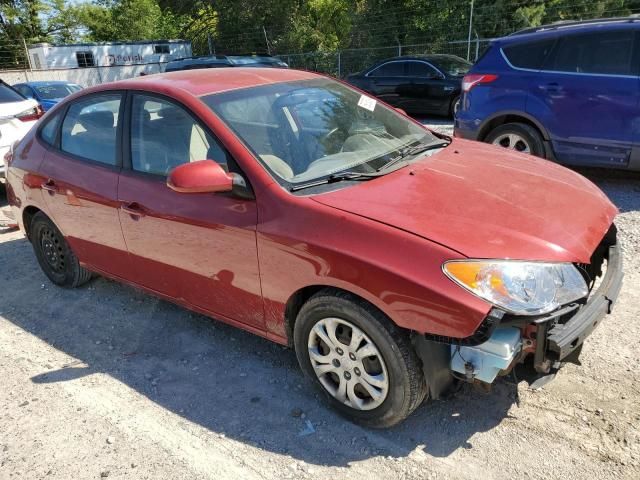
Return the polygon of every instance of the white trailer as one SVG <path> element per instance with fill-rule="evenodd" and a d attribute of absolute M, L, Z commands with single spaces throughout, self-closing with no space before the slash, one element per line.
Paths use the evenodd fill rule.
<path fill-rule="evenodd" d="M 151 41 L 125 42 L 84 43 L 59 45 L 44 43 L 34 44 L 29 47 L 29 57 L 32 69 L 39 70 L 69 68 L 81 68 L 105 66 L 143 65 L 153 63 L 164 63 L 174 59 L 192 56 L 191 42 L 183 40 L 155 40 Z"/>

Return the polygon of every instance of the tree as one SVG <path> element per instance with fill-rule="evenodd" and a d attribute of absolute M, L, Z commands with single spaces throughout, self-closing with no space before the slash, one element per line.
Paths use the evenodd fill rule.
<path fill-rule="evenodd" d="M 168 10 L 163 11 L 156 0 L 99 0 L 91 4 L 82 4 L 75 7 L 75 14 L 79 21 L 86 29 L 85 39 L 93 41 L 127 41 L 164 38 L 175 38 L 180 35 L 183 19 L 180 15 Z"/>

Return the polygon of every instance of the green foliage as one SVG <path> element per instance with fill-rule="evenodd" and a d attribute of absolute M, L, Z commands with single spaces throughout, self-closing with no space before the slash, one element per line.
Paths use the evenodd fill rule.
<path fill-rule="evenodd" d="M 163 12 L 156 0 L 99 0 L 91 4 L 80 4 L 74 8 L 78 21 L 86 30 L 85 39 L 93 41 L 116 41 L 139 40 L 159 38 L 176 38 L 180 35 L 183 20 L 180 15 L 168 10 Z"/>
<path fill-rule="evenodd" d="M 47 41 L 51 42 L 136 40 L 166 38 L 184 38 L 192 40 L 195 53 L 208 53 L 210 48 L 219 53 L 268 51 L 272 53 L 317 52 L 316 62 L 335 62 L 330 52 L 348 48 L 366 48 L 370 55 L 376 56 L 374 48 L 379 48 L 380 54 L 388 55 L 399 45 L 405 46 L 403 52 L 420 53 L 420 49 L 446 51 L 455 47 L 466 51 L 471 0 L 271 0 L 267 1 L 245 0 L 95 0 L 86 3 L 73 0 L 0 0 L 0 61 L 16 62 L 23 39 L 28 43 Z M 626 15 L 633 12 L 640 13 L 640 0 L 474 0 L 472 38 L 493 38 L 521 28 L 562 20 Z M 413 44 L 424 45 L 420 47 L 405 47 Z M 458 39 L 461 44 L 451 44 Z"/>

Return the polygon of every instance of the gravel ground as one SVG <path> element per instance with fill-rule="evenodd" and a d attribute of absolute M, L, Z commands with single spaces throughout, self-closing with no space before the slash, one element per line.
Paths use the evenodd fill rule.
<path fill-rule="evenodd" d="M 542 390 L 532 391 L 524 380 L 500 379 L 489 394 L 465 387 L 451 401 L 426 403 L 402 425 L 386 431 L 370 431 L 348 423 L 327 409 L 303 378 L 293 352 L 100 277 L 81 289 L 65 290 L 52 286 L 40 271 L 28 242 L 16 231 L 0 230 L 0 479 L 72 479 L 118 478 L 141 479 L 322 478 L 471 479 L 556 478 L 577 479 L 640 478 L 640 368 L 638 311 L 640 274 L 640 175 L 587 171 L 621 209 L 618 223 L 624 243 L 626 280 L 615 310 L 584 345 L 582 366 L 568 365 Z"/>

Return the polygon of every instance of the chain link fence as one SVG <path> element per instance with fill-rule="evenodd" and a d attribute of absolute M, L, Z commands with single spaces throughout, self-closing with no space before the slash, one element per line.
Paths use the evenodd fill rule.
<path fill-rule="evenodd" d="M 359 72 L 379 61 L 387 58 L 404 55 L 449 54 L 468 59 L 473 62 L 482 54 L 489 44 L 489 40 L 476 39 L 470 42 L 464 41 L 454 41 L 437 44 L 431 43 L 404 45 L 385 47 L 347 49 L 332 52 L 318 52 L 296 53 L 276 55 L 292 68 L 308 70 L 324 73 L 340 78 Z"/>

